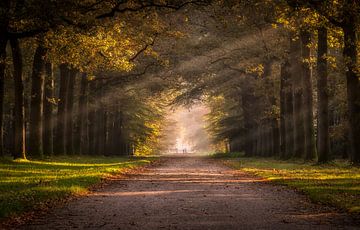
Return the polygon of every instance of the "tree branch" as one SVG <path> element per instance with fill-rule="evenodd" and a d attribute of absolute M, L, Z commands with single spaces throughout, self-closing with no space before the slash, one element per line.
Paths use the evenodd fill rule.
<path fill-rule="evenodd" d="M 146 51 L 149 46 L 153 46 L 155 42 L 155 38 L 156 39 L 158 34 L 156 34 L 155 33 L 154 38 L 153 37 L 151 43 L 147 44 L 137 52 L 134 56 L 129 59 L 130 62 L 133 62 L 139 55 L 145 51 Z"/>
<path fill-rule="evenodd" d="M 150 2 L 146 4 L 141 3 L 141 5 L 137 7 L 127 7 L 120 9 L 120 6 L 125 3 L 123 2 L 119 2 L 112 8 L 110 12 L 99 15 L 95 18 L 99 19 L 103 18 L 114 17 L 116 13 L 135 12 L 150 8 L 157 8 L 161 9 L 162 8 L 167 9 L 178 10 L 186 6 L 187 5 L 193 4 L 198 5 L 205 4 L 209 2 L 209 0 L 190 0 L 192 1 L 187 1 L 182 3 L 178 5 L 166 4 L 161 4 L 153 2 Z"/>

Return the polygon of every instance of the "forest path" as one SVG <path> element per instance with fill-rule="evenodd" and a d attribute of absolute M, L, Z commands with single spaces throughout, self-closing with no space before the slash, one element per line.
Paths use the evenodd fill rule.
<path fill-rule="evenodd" d="M 120 179 L 86 196 L 72 201 L 42 217 L 27 224 L 23 229 L 223 229 L 345 229 L 357 229 L 351 219 L 345 214 L 340 214 L 330 208 L 310 203 L 305 197 L 286 187 L 273 185 L 243 173 L 234 171 L 214 160 L 202 157 L 184 157 L 166 157 L 162 164 L 151 167 L 135 175 Z"/>

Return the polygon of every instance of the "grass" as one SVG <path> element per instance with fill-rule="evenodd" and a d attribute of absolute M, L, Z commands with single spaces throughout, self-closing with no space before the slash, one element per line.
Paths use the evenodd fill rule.
<path fill-rule="evenodd" d="M 351 212 L 360 214 L 360 167 L 350 166 L 348 162 L 342 161 L 335 161 L 328 164 L 318 165 L 311 163 L 306 163 L 294 160 L 290 161 L 284 161 L 268 158 L 252 158 L 238 157 L 234 158 L 232 154 L 216 154 L 215 158 L 222 158 L 229 166 L 249 173 L 254 174 L 273 182 L 280 184 L 289 186 L 297 189 L 308 195 L 312 201 L 330 205 Z"/>
<path fill-rule="evenodd" d="M 45 160 L 39 161 L 16 160 L 4 159 L 0 160 L 0 218 L 2 218 L 28 211 L 54 200 L 60 200 L 72 195 L 86 193 L 91 185 L 99 183 L 102 179 L 122 172 L 122 171 L 146 164 L 156 158 L 137 158 L 115 157 L 94 157 L 84 156 L 78 157 L 72 156 L 70 157 L 56 157 Z"/>

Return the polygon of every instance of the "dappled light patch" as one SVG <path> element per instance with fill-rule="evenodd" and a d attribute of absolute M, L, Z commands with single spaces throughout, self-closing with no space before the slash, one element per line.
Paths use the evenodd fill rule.
<path fill-rule="evenodd" d="M 257 175 L 269 181 L 286 185 L 298 189 L 306 194 L 315 201 L 336 206 L 336 207 L 343 208 L 349 211 L 355 212 L 360 204 L 360 169 L 357 167 L 351 167 L 348 163 L 338 162 L 328 165 L 313 165 L 312 163 L 294 162 L 295 163 L 264 158 L 238 158 L 225 160 L 226 164 L 242 171 Z"/>
<path fill-rule="evenodd" d="M 50 161 L 13 161 L 5 160 L 4 163 L 0 163 L 0 210 L 2 210 L 0 217 L 1 218 L 32 209 L 41 203 L 54 199 L 61 199 L 70 195 L 86 193 L 91 185 L 98 183 L 104 178 L 117 174 L 129 169 L 150 163 L 155 158 L 147 158 L 149 159 L 119 157 L 115 158 L 97 157 L 84 157 L 80 158 L 62 157 L 60 158 L 54 158 Z"/>

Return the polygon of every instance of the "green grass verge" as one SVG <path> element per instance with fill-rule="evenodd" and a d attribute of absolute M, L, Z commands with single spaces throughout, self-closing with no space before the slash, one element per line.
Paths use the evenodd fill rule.
<path fill-rule="evenodd" d="M 215 156 L 224 160 L 226 164 L 233 168 L 257 175 L 270 181 L 289 186 L 297 189 L 308 195 L 313 201 L 331 205 L 351 212 L 360 213 L 360 168 L 356 167 L 350 166 L 348 162 L 342 161 L 335 161 L 331 163 L 322 165 L 315 165 L 312 163 L 306 163 L 294 160 L 290 161 L 284 161 L 266 158 L 247 158 L 243 157 L 237 158 L 232 157 L 233 154 Z"/>
<path fill-rule="evenodd" d="M 98 183 L 104 178 L 120 173 L 126 169 L 129 169 L 149 163 L 156 158 L 146 158 L 108 157 L 70 156 L 68 157 L 54 157 L 46 160 L 38 161 L 16 160 L 4 159 L 0 160 L 0 218 L 2 218 L 28 211 L 49 201 L 62 199 L 71 195 L 85 193 L 91 185 Z"/>

